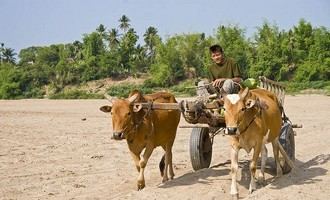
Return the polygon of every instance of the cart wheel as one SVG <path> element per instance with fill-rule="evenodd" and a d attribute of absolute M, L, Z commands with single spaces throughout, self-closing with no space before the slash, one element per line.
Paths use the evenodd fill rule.
<path fill-rule="evenodd" d="M 207 128 L 193 128 L 192 131 L 190 138 L 190 157 L 192 165 L 192 166 L 195 171 L 200 169 L 207 168 L 210 166 L 212 154 L 212 143 L 209 134 L 209 129 Z"/>
<path fill-rule="evenodd" d="M 294 162 L 295 158 L 295 145 L 294 132 L 291 124 L 285 121 L 281 129 L 281 134 L 279 140 L 280 143 L 287 154 L 292 161 Z M 283 158 L 280 163 L 284 174 L 288 173 L 291 171 L 291 167 L 288 164 Z"/>

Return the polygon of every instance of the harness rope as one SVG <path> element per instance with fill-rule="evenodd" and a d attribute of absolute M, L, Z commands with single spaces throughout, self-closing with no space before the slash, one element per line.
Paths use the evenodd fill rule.
<path fill-rule="evenodd" d="M 260 106 L 258 102 L 257 105 L 257 106 L 259 110 L 260 111 L 256 112 L 253 118 L 248 124 L 241 132 L 240 130 L 240 134 L 244 133 L 250 126 L 254 121 L 257 117 L 258 113 L 261 117 L 262 112 L 262 108 Z M 240 126 L 240 124 L 238 124 L 238 129 Z M 243 111 L 246 112 L 246 110 Z"/>

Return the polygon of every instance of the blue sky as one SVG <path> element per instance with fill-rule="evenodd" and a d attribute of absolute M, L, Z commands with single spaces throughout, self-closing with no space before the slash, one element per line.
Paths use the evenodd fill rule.
<path fill-rule="evenodd" d="M 6 47 L 14 48 L 17 53 L 20 49 L 29 47 L 71 42 L 82 39 L 82 34 L 94 31 L 99 24 L 104 24 L 108 29 L 117 28 L 119 24 L 118 19 L 124 14 L 130 18 L 130 23 L 141 38 L 146 29 L 150 26 L 156 27 L 160 35 L 164 39 L 175 34 L 203 32 L 208 35 L 212 35 L 217 27 L 221 25 L 236 24 L 245 29 L 247 36 L 251 36 L 256 31 L 256 27 L 261 26 L 265 20 L 276 25 L 281 29 L 288 29 L 298 24 L 299 19 L 303 18 L 314 26 L 321 26 L 330 27 L 330 0 L 324 0 L 213 0 L 0 0 L 0 42 L 4 42 Z"/>

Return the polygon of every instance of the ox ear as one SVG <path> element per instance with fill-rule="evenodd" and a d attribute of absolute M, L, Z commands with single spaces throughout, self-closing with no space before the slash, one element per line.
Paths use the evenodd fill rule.
<path fill-rule="evenodd" d="M 131 104 L 134 103 L 134 102 L 138 97 L 139 94 L 137 94 L 139 93 L 135 94 L 127 99 Z"/>
<path fill-rule="evenodd" d="M 134 103 L 133 106 L 133 112 L 139 112 L 142 108 L 142 104 L 140 103 Z"/>
<path fill-rule="evenodd" d="M 100 110 L 106 113 L 107 113 L 111 112 L 112 106 L 109 106 L 108 105 L 100 107 Z"/>
<path fill-rule="evenodd" d="M 247 86 L 239 95 L 241 99 L 244 99 L 247 95 L 249 93 L 249 89 Z"/>
<path fill-rule="evenodd" d="M 248 109 L 253 107 L 256 103 L 256 100 L 250 99 L 248 99 L 245 103 L 245 107 Z"/>

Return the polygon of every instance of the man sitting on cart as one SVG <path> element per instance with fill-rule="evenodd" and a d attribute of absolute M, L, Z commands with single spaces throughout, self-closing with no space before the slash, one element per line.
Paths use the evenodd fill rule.
<path fill-rule="evenodd" d="M 239 85 L 238 84 L 240 84 L 242 80 L 241 72 L 238 64 L 231 58 L 225 56 L 224 53 L 223 49 L 220 45 L 216 44 L 214 45 L 213 45 L 209 48 L 211 56 L 211 58 L 213 62 L 208 68 L 209 76 L 210 81 L 212 81 L 212 86 L 215 88 L 222 89 L 222 92 L 224 92 L 228 94 L 238 93 L 240 89 Z"/>
<path fill-rule="evenodd" d="M 181 110 L 186 121 L 193 124 L 198 123 L 206 123 L 210 125 L 215 127 L 219 125 L 219 123 L 224 123 L 223 120 L 219 122 L 219 117 L 222 117 L 223 113 L 219 108 L 213 109 L 214 114 L 211 115 L 203 110 L 205 106 L 204 104 L 210 100 L 210 94 L 218 94 L 215 96 L 220 98 L 223 93 L 230 94 L 238 93 L 240 90 L 240 84 L 242 80 L 241 72 L 239 67 L 237 63 L 231 58 L 225 56 L 223 50 L 221 46 L 216 43 L 209 48 L 211 58 L 213 62 L 208 68 L 209 78 L 211 84 L 206 81 L 199 81 L 197 87 L 197 101 L 191 102 L 186 101 L 181 104 Z M 223 103 L 222 101 L 218 101 L 219 104 Z"/>

